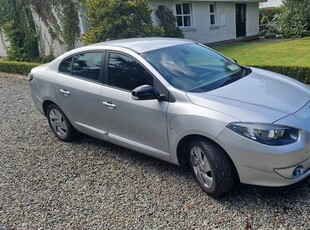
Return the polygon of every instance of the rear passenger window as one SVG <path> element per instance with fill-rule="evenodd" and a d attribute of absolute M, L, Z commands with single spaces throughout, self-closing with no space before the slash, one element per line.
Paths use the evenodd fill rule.
<path fill-rule="evenodd" d="M 90 53 L 87 53 L 79 54 L 74 57 L 72 74 L 81 77 L 85 78 L 90 80 L 99 81 L 100 69 L 102 61 L 102 52 L 94 52 Z"/>
<path fill-rule="evenodd" d="M 72 57 L 68 58 L 63 61 L 62 62 L 59 67 L 59 72 L 64 73 L 71 74 L 72 66 Z"/>

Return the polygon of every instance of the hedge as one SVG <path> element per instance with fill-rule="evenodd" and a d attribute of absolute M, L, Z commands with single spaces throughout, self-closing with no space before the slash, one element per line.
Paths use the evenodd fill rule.
<path fill-rule="evenodd" d="M 260 66 L 256 65 L 252 67 L 255 67 L 268 70 L 282 74 L 293 78 L 306 84 L 310 84 L 310 67 L 287 66 Z M 29 63 L 25 62 L 7 61 L 0 61 L 0 72 L 3 72 L 19 74 L 23 74 L 27 75 L 30 71 L 33 68 L 41 64 L 39 63 Z"/>
<path fill-rule="evenodd" d="M 252 66 L 255 67 L 268 70 L 285 75 L 293 78 L 306 84 L 310 84 L 310 67 L 289 66 L 288 66 Z"/>
<path fill-rule="evenodd" d="M 18 74 L 22 74 L 27 75 L 30 71 L 33 68 L 41 64 L 39 63 L 19 62 L 13 61 L 7 61 L 1 60 L 0 63 L 0 72 L 4 72 Z"/>

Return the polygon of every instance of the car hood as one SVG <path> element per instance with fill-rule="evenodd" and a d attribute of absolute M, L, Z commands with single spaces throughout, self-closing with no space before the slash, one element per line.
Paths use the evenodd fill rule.
<path fill-rule="evenodd" d="M 227 114 L 242 122 L 261 122 L 272 123 L 286 116 L 294 113 L 305 105 L 310 99 L 310 88 L 303 84 L 297 81 L 279 74 L 268 71 L 255 68 L 252 68 L 252 73 L 245 77 L 228 85 L 222 87 L 205 93 L 192 93 L 188 92 L 187 95 L 191 102 L 198 105 Z"/>

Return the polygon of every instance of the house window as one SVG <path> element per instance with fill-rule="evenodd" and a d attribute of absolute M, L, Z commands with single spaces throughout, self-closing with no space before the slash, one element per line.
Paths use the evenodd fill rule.
<path fill-rule="evenodd" d="M 216 25 L 217 21 L 216 23 L 216 5 L 213 3 L 209 5 L 210 21 L 210 25 L 213 26 L 211 25 Z"/>
<path fill-rule="evenodd" d="M 176 4 L 176 13 L 177 23 L 178 27 L 190 27 L 192 26 L 191 11 L 191 7 L 190 3 L 182 3 L 180 4 Z"/>

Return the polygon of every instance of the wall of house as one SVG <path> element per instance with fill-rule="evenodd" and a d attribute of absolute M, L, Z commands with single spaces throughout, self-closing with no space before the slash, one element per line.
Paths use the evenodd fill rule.
<path fill-rule="evenodd" d="M 51 55 L 58 56 L 65 52 L 65 46 L 61 44 L 60 43 L 59 41 L 52 39 L 47 27 L 36 13 L 33 13 L 34 20 L 36 25 L 37 31 L 39 35 L 39 47 L 40 53 L 43 57 L 44 54 L 46 56 Z"/>
<path fill-rule="evenodd" d="M 37 14 L 33 12 L 34 21 L 36 26 L 37 31 L 39 35 L 39 48 L 41 56 L 45 56 L 52 55 L 56 57 L 57 57 L 66 52 L 67 49 L 65 44 L 63 44 L 56 39 L 56 40 L 52 39 L 52 38 L 47 27 L 46 26 Z M 0 57 L 5 58 L 7 57 L 7 53 L 6 50 L 10 43 L 6 41 L 6 39 L 5 34 L 0 32 Z M 81 16 L 79 13 L 79 21 L 81 30 L 81 34 L 85 32 L 86 28 L 85 29 L 86 23 L 85 21 Z M 85 45 L 80 41 L 76 41 L 75 46 L 76 48 Z"/>
<path fill-rule="evenodd" d="M 4 33 L 2 32 L 0 32 L 0 57 L 5 59 L 7 56 L 7 47 L 9 46 L 9 42 L 6 41 L 7 39 Z"/>
<path fill-rule="evenodd" d="M 192 23 L 194 25 L 190 28 L 183 28 L 182 31 L 185 37 L 185 38 L 200 42 L 205 44 L 236 39 L 235 2 L 216 2 L 216 20 L 217 22 L 215 26 L 210 26 L 209 4 L 215 2 L 199 1 L 195 1 L 191 2 L 192 10 Z M 259 31 L 259 2 L 247 2 L 246 25 L 247 36 L 253 36 L 258 35 Z M 150 5 L 153 10 L 156 10 L 157 6 L 162 5 L 168 6 L 173 12 L 175 15 L 175 4 L 178 1 L 170 1 L 170 2 L 159 0 L 150 0 Z M 158 21 L 153 11 L 152 18 L 154 24 L 158 24 Z"/>
<path fill-rule="evenodd" d="M 45 25 L 37 14 L 33 13 L 34 19 L 37 29 L 37 31 L 40 37 L 39 41 L 39 45 L 40 53 L 43 56 L 53 55 L 53 56 L 57 57 L 61 55 L 67 51 L 67 46 L 56 39 L 52 39 L 52 38 L 48 30 L 48 27 Z M 80 41 L 76 41 L 75 46 L 76 47 L 80 47 L 84 45 L 80 42 Z M 84 26 L 83 28 L 80 20 L 80 27 L 83 32 Z"/>
<path fill-rule="evenodd" d="M 193 23 L 195 30 L 193 31 L 184 31 L 184 35 L 188 38 L 203 43 L 211 43 L 221 41 L 230 40 L 235 38 L 235 26 L 233 18 L 235 18 L 234 11 L 234 3 L 224 2 L 220 2 L 216 3 L 216 25 L 210 25 L 210 21 L 209 8 L 210 2 L 193 2 L 192 5 L 193 19 Z"/>
<path fill-rule="evenodd" d="M 246 14 L 247 22 L 246 26 L 247 36 L 255 36 L 259 34 L 259 4 L 258 2 L 256 3 L 247 3 L 247 7 Z"/>

